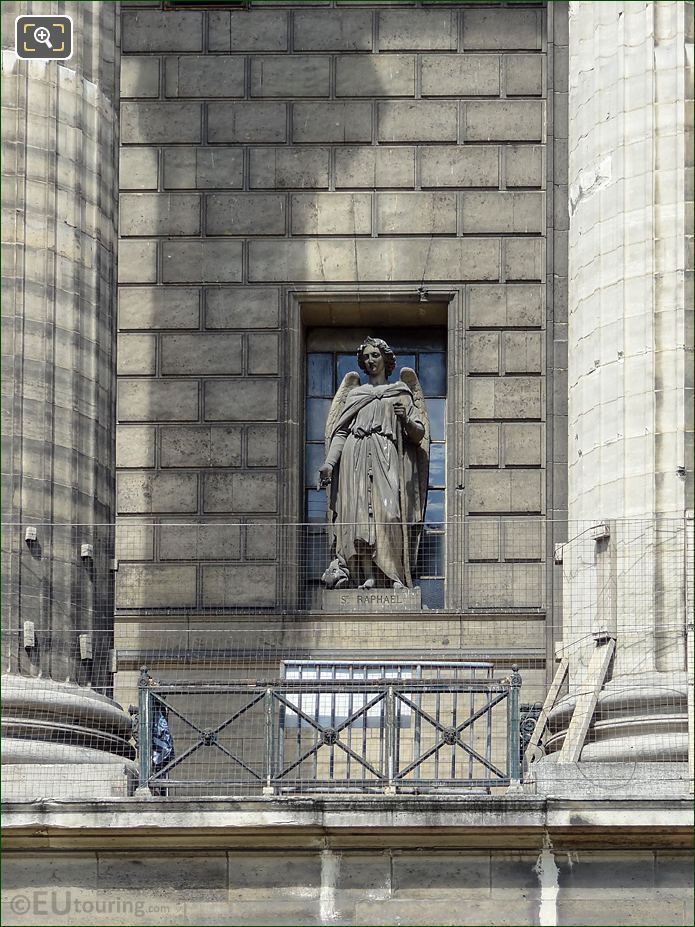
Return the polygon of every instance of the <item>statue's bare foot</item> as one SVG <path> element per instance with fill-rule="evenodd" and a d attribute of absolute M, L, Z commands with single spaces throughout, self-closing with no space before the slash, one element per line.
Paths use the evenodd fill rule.
<path fill-rule="evenodd" d="M 394 590 L 404 589 L 405 587 L 403 583 L 399 581 L 394 581 L 393 586 Z"/>
<path fill-rule="evenodd" d="M 376 583 L 374 578 L 370 577 L 370 578 L 366 579 L 364 583 L 357 588 L 361 589 L 370 589 L 375 587 Z"/>

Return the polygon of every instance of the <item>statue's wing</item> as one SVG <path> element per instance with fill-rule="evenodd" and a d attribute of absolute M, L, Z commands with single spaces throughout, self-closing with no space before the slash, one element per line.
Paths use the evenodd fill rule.
<path fill-rule="evenodd" d="M 403 367 L 400 372 L 400 378 L 411 391 L 414 405 L 425 428 L 425 434 L 422 440 L 421 444 L 427 451 L 429 456 L 430 432 L 430 424 L 423 390 L 417 375 L 413 369 L 408 367 Z"/>
<path fill-rule="evenodd" d="M 326 422 L 325 433 L 325 445 L 326 453 L 328 453 L 332 436 L 337 423 L 342 413 L 348 394 L 355 388 L 360 385 L 360 378 L 358 372 L 349 372 L 344 377 L 333 399 Z"/>
<path fill-rule="evenodd" d="M 414 370 L 408 367 L 403 367 L 400 372 L 400 378 L 411 391 L 415 408 L 425 428 L 425 434 L 417 449 L 418 475 L 423 518 L 427 496 L 429 471 L 430 435 L 430 424 L 423 390 L 418 377 Z"/>

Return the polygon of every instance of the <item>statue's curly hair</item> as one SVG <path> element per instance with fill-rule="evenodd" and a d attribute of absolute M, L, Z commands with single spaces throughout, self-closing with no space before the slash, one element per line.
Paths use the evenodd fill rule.
<path fill-rule="evenodd" d="M 396 357 L 394 353 L 387 343 L 382 339 L 369 336 L 360 346 L 357 351 L 357 359 L 360 369 L 365 370 L 363 355 L 364 349 L 368 346 L 375 346 L 380 350 L 385 362 L 385 371 L 387 379 L 392 374 L 396 366 Z"/>

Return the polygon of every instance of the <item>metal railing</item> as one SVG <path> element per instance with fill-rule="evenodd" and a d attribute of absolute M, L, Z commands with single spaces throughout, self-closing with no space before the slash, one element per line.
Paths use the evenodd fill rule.
<path fill-rule="evenodd" d="M 390 678 L 341 680 L 307 679 L 215 683 L 211 682 L 154 683 L 145 666 L 140 672 L 138 718 L 139 792 L 161 795 L 210 795 L 372 791 L 385 793 L 500 788 L 521 779 L 520 678 L 516 667 L 505 679 L 479 678 Z M 162 717 L 173 747 L 165 761 L 154 738 Z M 327 717 L 318 706 L 327 700 L 331 708 Z"/>

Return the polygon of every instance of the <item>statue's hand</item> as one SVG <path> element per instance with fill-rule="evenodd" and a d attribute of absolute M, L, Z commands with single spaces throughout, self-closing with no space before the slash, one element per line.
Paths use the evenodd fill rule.
<path fill-rule="evenodd" d="M 333 468 L 331 465 L 326 463 L 318 470 L 318 478 L 317 489 L 323 489 L 331 483 Z"/>
<path fill-rule="evenodd" d="M 398 401 L 394 403 L 393 409 L 395 414 L 400 421 L 405 424 L 407 420 L 407 411 L 405 406 L 402 402 Z"/>

